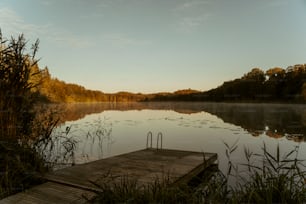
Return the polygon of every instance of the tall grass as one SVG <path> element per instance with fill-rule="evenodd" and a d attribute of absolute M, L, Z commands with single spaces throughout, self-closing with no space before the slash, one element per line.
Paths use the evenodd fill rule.
<path fill-rule="evenodd" d="M 232 200 L 238 203 L 242 202 L 253 203 L 302 203 L 306 202 L 306 192 L 305 181 L 306 174 L 305 169 L 304 160 L 298 159 L 299 147 L 297 146 L 291 151 L 281 156 L 281 151 L 278 144 L 276 148 L 275 154 L 270 153 L 265 143 L 262 148 L 263 152 L 262 154 L 256 154 L 245 148 L 244 150 L 247 163 L 241 165 L 246 167 L 248 171 L 241 172 L 236 180 L 240 179 L 240 183 L 238 183 L 237 188 L 232 190 Z M 257 164 L 252 161 L 259 161 Z"/>
<path fill-rule="evenodd" d="M 51 134 L 58 121 L 53 113 L 49 114 L 44 113 L 44 110 L 36 110 L 39 97 L 38 89 L 37 88 L 41 82 L 40 80 L 34 80 L 39 71 L 35 56 L 38 49 L 38 41 L 27 51 L 27 42 L 22 34 L 17 38 L 5 39 L 2 35 L 0 30 L 0 199 L 13 193 L 21 191 L 41 181 L 34 176 L 38 173 L 46 172 L 49 168 L 49 164 L 45 162 L 46 158 L 44 152 L 46 152 L 46 147 L 50 147 L 54 146 L 54 140 Z M 42 120 L 37 117 L 42 115 L 47 117 Z"/>
<path fill-rule="evenodd" d="M 169 181 L 169 177 L 165 177 L 161 179 L 156 178 L 152 183 L 145 185 L 140 185 L 136 179 L 131 179 L 127 176 L 121 176 L 118 183 L 111 180 L 107 182 L 106 181 L 99 184 L 93 183 L 102 191 L 90 202 L 95 203 L 193 203 L 198 192 L 191 192 L 192 189 L 188 185 L 171 186 Z"/>
<path fill-rule="evenodd" d="M 0 166 L 1 170 L 0 189 L 0 199 L 14 193 L 25 190 L 31 186 L 41 182 L 41 180 L 36 177 L 37 173 L 41 173 L 47 171 L 47 167 L 44 165 L 44 161 L 37 153 L 33 148 L 22 146 L 18 144 L 5 144 L 4 142 L 0 142 L 0 158 L 1 162 Z"/>
<path fill-rule="evenodd" d="M 212 171 L 208 171 L 186 184 L 176 185 L 172 185 L 168 177 L 154 180 L 151 184 L 141 185 L 135 180 L 128 179 L 128 176 L 123 176 L 119 182 L 112 182 L 112 177 L 96 186 L 102 190 L 94 199 L 91 200 L 92 203 L 306 203 L 305 170 L 304 161 L 298 159 L 299 148 L 297 147 L 288 153 L 281 156 L 281 151 L 278 145 L 274 154 L 272 154 L 264 143 L 262 149 L 263 153 L 253 153 L 246 147 L 244 151 L 246 162 L 237 164 L 231 160 L 231 156 L 237 149 L 237 141 L 232 145 L 226 144 L 226 155 L 228 159 L 228 170 L 225 174 L 219 170 Z M 230 185 L 228 181 L 232 179 L 236 180 L 235 185 Z"/>
<path fill-rule="evenodd" d="M 57 126 L 58 120 L 57 113 L 53 111 L 47 111 L 43 110 L 42 114 L 37 114 L 35 118 L 32 122 L 31 131 L 27 138 L 13 140 L 12 138 L 1 137 L 0 144 L 0 199 L 12 194 L 22 191 L 34 185 L 36 185 L 42 182 L 40 178 L 41 175 L 53 169 L 56 164 L 61 163 L 69 163 L 74 155 L 77 141 L 70 135 L 70 127 L 66 128 L 66 131 L 55 134 L 53 134 L 54 130 Z"/>
<path fill-rule="evenodd" d="M 34 59 L 38 46 L 38 42 L 33 45 L 32 48 L 31 53 L 25 53 L 26 47 L 26 42 L 22 34 L 16 39 L 12 38 L 9 40 L 3 38 L 0 31 L 0 162 L 0 198 L 13 192 L 21 190 L 25 187 L 26 182 L 34 170 L 42 169 L 40 162 L 41 159 L 36 156 L 35 151 L 28 145 L 27 136 L 32 134 L 31 124 L 35 115 L 33 111 L 34 97 L 34 93 L 30 91 L 35 85 L 30 82 L 31 72 L 31 68 L 35 66 L 38 61 Z"/>

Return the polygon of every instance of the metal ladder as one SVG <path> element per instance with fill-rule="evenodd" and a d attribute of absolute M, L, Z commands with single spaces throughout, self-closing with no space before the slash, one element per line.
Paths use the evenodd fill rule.
<path fill-rule="evenodd" d="M 156 147 L 157 151 L 158 149 L 162 149 L 163 137 L 163 135 L 160 131 L 157 135 L 157 140 Z M 152 148 L 153 133 L 150 130 L 147 134 L 147 139 L 146 148 L 149 149 L 147 148 Z M 150 145 L 149 143 L 150 140 Z"/>

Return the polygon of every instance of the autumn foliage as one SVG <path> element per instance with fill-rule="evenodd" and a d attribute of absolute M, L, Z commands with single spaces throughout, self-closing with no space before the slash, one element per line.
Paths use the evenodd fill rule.
<path fill-rule="evenodd" d="M 40 81 L 40 85 L 37 88 L 40 94 L 41 101 L 49 102 L 62 103 L 87 102 L 120 102 L 139 101 L 146 97 L 142 94 L 136 94 L 125 92 L 121 92 L 112 94 L 104 93 L 100 91 L 94 90 L 89 90 L 82 86 L 77 84 L 71 83 L 67 83 L 64 81 L 58 79 L 51 76 L 47 67 L 41 70 L 37 67 L 32 68 L 37 70 L 33 71 L 40 73 L 35 76 L 35 81 Z"/>

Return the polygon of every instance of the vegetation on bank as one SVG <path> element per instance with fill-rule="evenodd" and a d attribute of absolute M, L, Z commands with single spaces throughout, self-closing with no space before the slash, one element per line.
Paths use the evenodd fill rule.
<path fill-rule="evenodd" d="M 5 40 L 0 33 L 0 119 L 0 179 L 0 198 L 9 194 L 22 190 L 31 183 L 31 175 L 35 172 L 42 172 L 45 168 L 42 162 L 42 158 L 37 155 L 35 150 L 32 146 L 33 127 L 33 123 L 35 116 L 35 112 L 33 108 L 36 100 L 37 92 L 35 91 L 36 85 L 29 79 L 37 73 L 31 73 L 31 67 L 36 66 L 37 62 L 34 58 L 38 47 L 38 40 L 32 47 L 32 52 L 25 54 L 26 42 L 22 35 L 17 39 Z"/>
<path fill-rule="evenodd" d="M 180 90 L 170 93 L 167 92 L 163 93 L 141 94 L 141 93 L 136 94 L 127 92 L 121 92 L 112 94 L 104 93 L 100 91 L 96 91 L 88 90 L 81 86 L 76 84 L 69 84 L 52 77 L 51 76 L 47 68 L 43 69 L 37 77 L 43 82 L 38 89 L 42 97 L 52 102 L 121 102 L 144 101 L 198 101 L 251 102 L 291 102 L 304 103 L 306 99 L 306 64 L 298 64 L 285 69 L 277 67 L 264 71 L 259 68 L 255 68 L 245 74 L 240 78 L 225 82 L 217 88 L 202 92 L 190 89 Z"/>
<path fill-rule="evenodd" d="M 47 68 L 40 70 L 37 65 L 32 68 L 34 73 L 38 73 L 30 80 L 37 81 L 41 81 L 40 85 L 36 88 L 40 95 L 42 101 L 59 102 L 108 102 L 159 101 L 190 101 L 245 102 L 289 102 L 304 103 L 306 99 L 306 64 L 298 64 L 285 69 L 277 67 L 264 71 L 259 68 L 255 68 L 245 74 L 240 78 L 225 82 L 217 88 L 202 92 L 190 89 L 180 90 L 170 93 L 168 92 L 147 94 L 122 92 L 111 94 L 99 91 L 87 90 L 82 86 L 75 84 L 67 83 L 51 76 Z"/>
<path fill-rule="evenodd" d="M 42 101 L 52 102 L 59 103 L 84 102 L 120 102 L 139 101 L 144 98 L 144 94 L 134 94 L 126 92 L 122 92 L 111 94 L 104 93 L 100 91 L 94 90 L 89 90 L 79 85 L 71 83 L 67 83 L 56 78 L 53 78 L 49 72 L 47 67 L 44 69 L 39 71 L 39 74 L 35 77 L 42 82 L 38 88 Z"/>
<path fill-rule="evenodd" d="M 48 171 L 50 167 L 51 163 L 45 162 L 51 159 L 47 157 L 48 151 L 52 151 L 56 138 L 51 137 L 52 130 L 56 125 L 58 120 L 53 113 L 46 113 L 43 107 L 38 104 L 41 98 L 39 89 L 43 81 L 38 77 L 41 73 L 37 66 L 37 61 L 35 57 L 38 47 L 38 41 L 33 45 L 27 54 L 27 42 L 22 34 L 18 38 L 4 39 L 0 31 L 0 162 L 0 199 L 9 195 L 23 190 L 41 181 L 35 175 Z M 59 142 L 65 142 L 68 147 L 69 138 L 66 137 Z"/>
<path fill-rule="evenodd" d="M 157 179 L 152 184 L 142 185 L 138 185 L 136 180 L 130 180 L 128 176 L 122 177 L 119 183 L 113 183 L 111 178 L 105 182 L 97 186 L 101 191 L 89 202 L 96 203 L 306 203 L 306 198 L 305 176 L 306 176 L 304 161 L 298 159 L 298 147 L 281 157 L 281 152 L 278 145 L 275 154 L 268 151 L 265 145 L 262 147 L 263 152 L 259 154 L 252 152 L 246 148 L 244 150 L 246 162 L 241 164 L 236 164 L 231 161 L 231 154 L 237 150 L 237 143 L 230 146 L 226 144 L 226 153 L 228 160 L 228 170 L 225 174 L 220 171 L 209 170 L 187 184 L 172 185 L 168 178 Z M 234 185 L 229 183 L 231 179 L 235 181 Z"/>

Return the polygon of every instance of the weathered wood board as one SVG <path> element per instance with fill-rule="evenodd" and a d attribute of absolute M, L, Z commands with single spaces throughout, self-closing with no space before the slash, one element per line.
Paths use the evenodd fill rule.
<path fill-rule="evenodd" d="M 56 203 L 61 204 L 71 203 L 80 204 L 87 203 L 87 201 L 95 195 L 95 193 L 81 189 L 72 187 L 51 182 L 46 182 L 46 183 L 36 186 L 30 189 L 20 193 L 15 194 L 0 201 L 0 203 L 7 204 L 52 204 Z"/>

